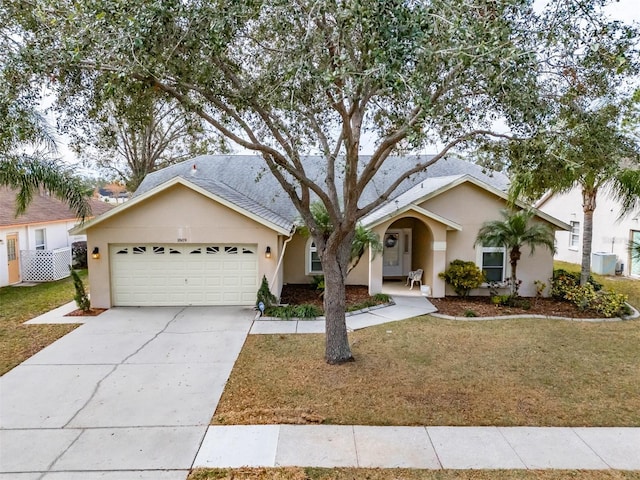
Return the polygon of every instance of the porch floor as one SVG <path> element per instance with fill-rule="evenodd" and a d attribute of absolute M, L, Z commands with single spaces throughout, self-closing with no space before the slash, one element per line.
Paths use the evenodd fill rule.
<path fill-rule="evenodd" d="M 406 284 L 406 279 L 403 280 L 384 280 L 382 287 L 382 292 L 389 295 L 394 296 L 420 297 L 421 295 L 420 285 L 416 282 L 412 290 Z"/>

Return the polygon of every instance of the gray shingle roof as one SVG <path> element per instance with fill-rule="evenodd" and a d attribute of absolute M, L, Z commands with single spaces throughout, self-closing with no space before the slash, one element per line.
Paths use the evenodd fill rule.
<path fill-rule="evenodd" d="M 135 193 L 135 197 L 179 176 L 220 197 L 262 218 L 285 228 L 289 229 L 299 216 L 294 206 L 276 179 L 269 172 L 263 159 L 259 156 L 247 155 L 204 155 L 168 167 L 147 175 Z M 427 179 L 441 177 L 447 177 L 468 174 L 504 192 L 508 187 L 508 180 L 505 175 L 495 172 L 488 174 L 483 171 L 482 167 L 456 157 L 448 157 L 440 160 L 422 173 L 414 175 L 399 186 L 391 197 L 390 201 Z M 376 199 L 397 177 L 400 172 L 404 171 L 429 157 L 406 156 L 388 158 L 383 167 L 376 174 L 361 196 L 361 206 Z M 307 176 L 321 183 L 325 174 L 323 157 L 309 156 L 303 159 Z M 362 156 L 363 162 L 370 157 Z"/>

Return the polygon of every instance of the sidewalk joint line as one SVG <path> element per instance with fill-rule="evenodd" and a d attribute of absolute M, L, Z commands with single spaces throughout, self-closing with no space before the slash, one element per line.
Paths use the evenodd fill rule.
<path fill-rule="evenodd" d="M 496 428 L 509 447 L 514 453 L 516 456 L 522 463 L 525 467 L 526 470 L 531 470 L 529 466 L 524 460 L 518 453 L 511 443 L 504 434 L 503 432 L 503 428 L 510 428 L 508 427 L 503 427 L 497 426 L 494 428 Z"/>
<path fill-rule="evenodd" d="M 430 427 L 426 426 L 421 427 L 424 428 L 427 435 L 427 437 L 436 457 L 440 469 L 444 469 L 441 460 L 439 456 L 438 451 L 435 446 L 429 432 L 429 428 Z"/>
<path fill-rule="evenodd" d="M 589 443 L 586 442 L 575 429 L 574 427 L 570 427 L 571 431 L 579 438 L 582 443 L 598 457 L 601 461 L 611 469 L 615 468 L 611 466 L 605 459 L 600 456 L 598 452 L 594 450 Z"/>
<path fill-rule="evenodd" d="M 355 425 L 351 425 L 353 443 L 356 456 L 356 467 L 360 469 L 360 461 L 357 444 L 356 439 L 355 429 Z"/>

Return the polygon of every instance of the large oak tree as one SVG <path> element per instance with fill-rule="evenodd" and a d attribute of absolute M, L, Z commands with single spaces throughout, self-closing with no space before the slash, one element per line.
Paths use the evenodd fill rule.
<path fill-rule="evenodd" d="M 240 2 L 233 0 L 95 0 L 78 2 L 54 0 L 8 0 L 3 2 L 4 18 L 19 40 L 22 65 L 33 75 L 49 83 L 57 98 L 57 107 L 70 112 L 129 94 L 136 89 L 149 89 L 177 102 L 185 111 L 196 114 L 228 140 L 261 156 L 300 214 L 316 244 L 325 275 L 326 361 L 337 364 L 352 359 L 345 323 L 345 284 L 354 232 L 358 220 L 386 201 L 406 178 L 425 169 L 451 151 L 496 136 L 490 129 L 497 118 L 505 119 L 514 135 L 526 135 L 537 111 L 538 58 L 531 42 L 535 41 L 536 20 L 529 0 L 251 0 Z M 436 149 L 434 156 L 419 157 L 402 171 L 394 171 L 390 187 L 371 203 L 361 203 L 361 193 L 391 155 L 419 152 Z M 305 169 L 303 155 L 317 152 L 323 157 L 324 179 L 311 178 Z M 309 208 L 315 200 L 325 205 L 333 229 L 328 232 L 318 226 Z M 365 132 L 377 139 L 366 162 L 360 155 Z M 591 3 L 571 0 L 571 4 Z"/>

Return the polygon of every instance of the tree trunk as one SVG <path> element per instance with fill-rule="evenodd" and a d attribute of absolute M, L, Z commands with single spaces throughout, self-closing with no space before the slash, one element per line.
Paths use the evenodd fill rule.
<path fill-rule="evenodd" d="M 518 294 L 517 264 L 521 257 L 521 253 L 519 247 L 513 247 L 510 252 L 511 279 L 510 291 L 511 295 L 517 296 Z"/>
<path fill-rule="evenodd" d="M 593 215 L 596 205 L 597 188 L 586 188 L 584 186 L 582 191 L 583 197 L 583 212 L 584 216 L 582 252 L 581 272 L 580 281 L 580 285 L 585 285 L 588 281 L 591 271 L 590 267 L 592 247 L 593 225 Z"/>
<path fill-rule="evenodd" d="M 322 257 L 322 263 L 325 281 L 324 304 L 326 323 L 326 336 L 325 359 L 329 364 L 338 364 L 354 360 L 350 349 L 347 332 L 345 312 L 346 308 L 346 301 L 345 282 L 348 268 L 351 240 L 352 236 L 347 237 L 335 248 L 326 248 Z"/>

